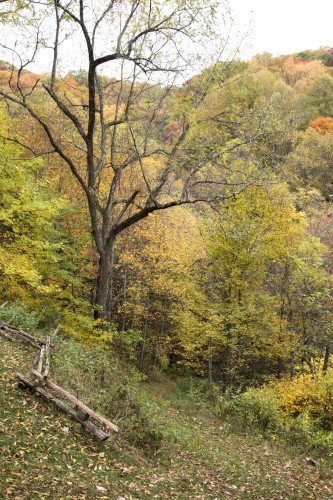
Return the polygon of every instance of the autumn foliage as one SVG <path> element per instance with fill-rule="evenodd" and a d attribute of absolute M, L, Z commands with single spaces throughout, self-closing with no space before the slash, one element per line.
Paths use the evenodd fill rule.
<path fill-rule="evenodd" d="M 312 120 L 309 124 L 309 126 L 313 128 L 318 132 L 323 134 L 328 133 L 332 133 L 333 131 L 333 118 L 329 117 L 319 117 L 314 120 Z"/>
<path fill-rule="evenodd" d="M 115 227 L 125 211 L 130 219 L 148 206 L 168 209 L 150 213 L 123 230 L 115 240 L 109 263 L 112 283 L 107 291 L 107 321 L 95 320 L 100 257 L 92 232 L 87 198 L 61 157 L 50 151 L 47 135 L 34 127 L 34 117 L 12 103 L 2 109 L 1 142 L 1 236 L 3 244 L 0 254 L 3 299 L 24 301 L 27 306 L 39 308 L 44 300 L 41 322 L 63 321 L 64 332 L 85 343 L 102 345 L 146 373 L 185 368 L 222 386 L 240 389 L 312 368 L 330 347 L 332 331 L 330 257 L 332 242 L 331 212 L 333 144 L 333 117 L 315 114 L 333 100 L 332 82 L 322 61 L 290 57 L 276 58 L 265 54 L 248 63 L 234 61 L 227 69 L 222 65 L 213 66 L 184 84 L 169 90 L 164 100 L 163 88 L 136 82 L 132 85 L 105 76 L 99 81 L 104 87 L 103 118 L 111 122 L 114 117 L 126 112 L 126 99 L 135 99 L 128 125 L 120 124 L 109 160 L 122 168 L 112 204 Z M 83 139 L 77 131 L 69 134 L 68 117 L 60 108 L 42 98 L 43 84 L 48 77 L 24 71 L 12 94 L 28 93 L 39 114 L 52 122 L 55 138 L 77 166 L 77 178 L 86 179 Z M 52 90 L 74 110 L 78 119 L 87 125 L 87 73 L 73 71 L 66 77 L 57 79 Z M 102 175 L 96 178 L 96 219 L 99 224 L 118 172 L 107 163 Z M 175 207 L 167 205 L 182 193 L 185 200 L 189 190 L 201 202 Z M 1 67 L 1 85 L 9 87 L 14 70 L 4 63 Z M 193 165 L 197 165 L 196 176 L 188 187 Z M 141 156 L 136 156 L 140 146 L 150 148 Z M 33 159 L 37 151 L 45 152 L 44 159 Z M 161 190 L 155 201 L 153 186 Z M 151 114 L 149 123 L 145 121 L 148 109 Z M 160 98 L 161 106 L 153 108 Z"/>

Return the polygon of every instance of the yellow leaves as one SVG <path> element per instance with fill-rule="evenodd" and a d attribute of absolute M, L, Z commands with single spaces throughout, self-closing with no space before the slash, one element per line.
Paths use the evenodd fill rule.
<path fill-rule="evenodd" d="M 296 60 L 291 57 L 289 57 L 283 65 L 282 72 L 284 78 L 287 84 L 292 86 L 296 88 L 298 92 L 305 92 L 313 80 L 315 78 L 320 75 L 324 73 L 325 68 L 320 60 L 308 61 L 310 62 Z"/>
<path fill-rule="evenodd" d="M 120 261 L 118 267 L 128 266 L 132 271 L 136 270 L 144 283 L 158 290 L 162 290 L 172 293 L 177 275 L 185 271 L 190 267 L 194 260 L 202 255 L 202 248 L 198 242 L 199 235 L 197 222 L 194 216 L 184 208 L 179 207 L 149 217 L 126 234 L 120 245 Z"/>
<path fill-rule="evenodd" d="M 284 412 L 289 415 L 294 416 L 307 412 L 315 417 L 326 417 L 331 419 L 333 424 L 333 370 L 331 367 L 325 376 L 320 373 L 315 375 L 309 374 L 300 375 L 291 380 L 273 384 L 272 386 L 277 392 L 279 401 Z"/>
<path fill-rule="evenodd" d="M 240 266 L 262 268 L 268 260 L 277 261 L 282 259 L 289 253 L 295 250 L 301 238 L 305 233 L 306 227 L 304 215 L 296 211 L 291 202 L 290 197 L 285 186 L 281 185 L 276 185 L 265 191 L 261 188 L 253 186 L 249 188 L 241 195 L 227 205 L 221 207 L 222 217 L 222 229 L 217 231 L 213 239 L 214 243 L 212 247 L 215 255 L 220 255 L 225 262 L 229 261 L 231 267 Z"/>
<path fill-rule="evenodd" d="M 65 310 L 63 313 L 63 331 L 82 342 L 88 345 L 102 346 L 102 347 L 112 340 L 116 332 L 114 325 L 110 323 L 102 325 L 102 319 L 95 320 L 90 316 L 82 315 L 77 312 L 73 312 L 69 310 Z"/>

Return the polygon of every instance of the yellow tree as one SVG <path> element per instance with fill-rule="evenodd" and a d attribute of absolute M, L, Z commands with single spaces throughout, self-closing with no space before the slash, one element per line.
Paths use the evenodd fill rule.
<path fill-rule="evenodd" d="M 199 233 L 197 215 L 183 207 L 177 207 L 158 215 L 154 214 L 130 229 L 118 242 L 113 296 L 116 302 L 113 319 L 117 324 L 121 338 L 119 344 L 122 349 L 132 334 L 134 343 L 136 342 L 139 369 L 150 364 L 159 365 L 168 364 L 168 359 L 178 341 L 182 319 L 178 313 L 186 307 L 186 297 L 192 294 L 194 289 L 193 263 L 203 254 L 202 242 Z"/>
<path fill-rule="evenodd" d="M 280 359 L 289 360 L 290 352 L 296 339 L 290 332 L 284 315 L 280 315 L 280 300 L 277 293 L 272 293 L 269 284 L 271 270 L 278 262 L 282 262 L 297 250 L 299 243 L 304 236 L 306 227 L 303 214 L 296 212 L 286 187 L 277 184 L 266 190 L 258 187 L 250 188 L 235 200 L 220 208 L 220 218 L 207 230 L 210 252 L 211 293 L 220 317 L 219 337 L 215 334 L 215 369 L 227 383 L 240 383 L 251 378 L 254 380 L 277 372 Z"/>
<path fill-rule="evenodd" d="M 25 150 L 17 145 L 2 143 L 0 143 L 0 236 L 1 240 L 0 259 L 1 295 L 3 299 L 22 301 L 26 304 L 36 303 L 43 297 L 50 300 L 59 298 L 60 289 L 66 279 L 57 274 L 58 267 L 64 264 L 64 259 L 62 255 L 65 245 L 61 240 L 64 234 L 58 229 L 69 208 L 67 201 L 58 194 L 53 193 L 48 184 L 38 177 L 42 164 L 42 159 L 24 159 Z M 2 108 L 0 112 L 2 130 L 7 130 L 11 128 L 11 122 Z"/>
<path fill-rule="evenodd" d="M 39 131 L 48 142 L 48 154 L 56 154 L 61 160 L 59 166 L 68 168 L 84 196 L 89 210 L 91 231 L 98 256 L 98 273 L 95 294 L 95 314 L 106 319 L 110 303 L 109 296 L 112 289 L 114 244 L 119 234 L 151 213 L 179 205 L 220 197 L 227 197 L 240 188 L 232 183 L 226 191 L 214 192 L 206 187 L 228 185 L 227 171 L 217 168 L 223 151 L 207 151 L 206 156 L 186 155 L 191 144 L 184 146 L 192 123 L 181 116 L 181 130 L 168 147 L 163 147 L 159 139 L 163 126 L 158 112 L 184 67 L 202 58 L 203 46 L 212 47 L 217 25 L 216 6 L 214 0 L 202 4 L 194 0 L 189 2 L 174 0 L 168 2 L 137 0 L 123 2 L 74 0 L 68 3 L 29 1 L 12 17 L 13 1 L 2 3 L 1 13 L 7 24 L 1 45 L 3 57 L 11 60 L 16 67 L 11 67 L 0 93 L 13 114 L 19 107 L 34 120 Z M 70 52 L 79 53 L 86 72 L 87 89 L 73 88 L 73 82 L 68 79 L 60 82 L 58 76 L 61 57 L 65 57 Z M 40 55 L 51 55 L 52 66 L 49 74 L 28 86 L 25 81 L 27 70 Z M 190 39 L 195 58 L 181 49 Z M 156 169 L 148 173 L 146 159 L 155 159 Z M 6 28 L 15 28 L 15 39 L 6 38 Z M 41 154 L 45 152 L 30 144 L 30 153 Z M 116 79 L 105 79 L 103 71 L 112 71 Z M 249 181 L 243 179 L 241 188 Z M 7 42 L 12 40 L 13 44 L 10 48 Z M 63 125 L 59 129 L 59 116 Z"/>

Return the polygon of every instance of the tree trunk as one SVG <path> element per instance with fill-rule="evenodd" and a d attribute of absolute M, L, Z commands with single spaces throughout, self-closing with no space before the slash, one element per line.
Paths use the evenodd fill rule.
<path fill-rule="evenodd" d="M 108 314 L 107 308 L 110 291 L 112 290 L 113 268 L 113 258 L 114 240 L 109 240 L 107 246 L 104 251 L 100 256 L 98 266 L 97 288 L 96 293 L 95 307 L 94 318 L 103 320 L 107 318 Z"/>
<path fill-rule="evenodd" d="M 326 344 L 325 348 L 325 352 L 323 366 L 322 370 L 323 374 L 326 374 L 327 372 L 329 362 L 330 352 L 330 344 Z"/>
<path fill-rule="evenodd" d="M 145 349 L 147 334 L 147 324 L 148 320 L 146 316 L 143 329 L 143 338 L 141 346 L 140 360 L 139 363 L 139 371 L 141 371 L 143 370 L 145 354 Z"/>
<path fill-rule="evenodd" d="M 126 268 L 123 278 L 123 300 L 126 305 L 127 298 L 127 270 Z M 122 322 L 122 331 L 125 331 L 127 319 L 127 307 L 125 306 L 123 313 Z"/>
<path fill-rule="evenodd" d="M 208 376 L 209 384 L 212 384 L 213 382 L 213 368 L 212 349 L 212 341 L 213 340 L 209 339 L 208 356 Z"/>

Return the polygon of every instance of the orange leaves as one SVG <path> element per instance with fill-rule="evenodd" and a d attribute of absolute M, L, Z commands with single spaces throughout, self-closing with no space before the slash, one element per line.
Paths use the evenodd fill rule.
<path fill-rule="evenodd" d="M 21 72 L 23 73 L 20 75 L 19 84 L 17 80 L 19 75 L 14 71 L 13 73 L 7 69 L 0 68 L 0 86 L 8 86 L 10 81 L 10 86 L 12 90 L 19 88 L 23 91 L 27 91 L 31 89 L 36 86 L 41 87 L 42 83 L 41 82 L 42 76 L 28 71 Z"/>
<path fill-rule="evenodd" d="M 318 132 L 322 134 L 331 133 L 333 133 L 333 118 L 327 117 L 319 117 L 311 121 L 309 125 Z"/>
<path fill-rule="evenodd" d="M 297 91 L 304 91 L 315 78 L 320 75 L 325 71 L 325 68 L 321 62 L 317 60 L 308 62 L 295 60 L 290 56 L 285 62 L 282 69 L 283 73 L 283 77 L 288 85 L 293 86 L 297 85 Z"/>

